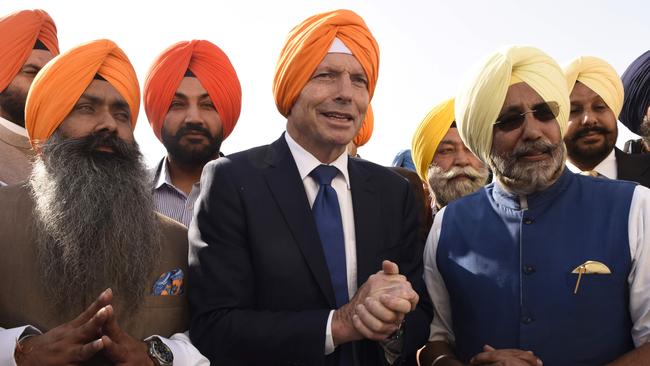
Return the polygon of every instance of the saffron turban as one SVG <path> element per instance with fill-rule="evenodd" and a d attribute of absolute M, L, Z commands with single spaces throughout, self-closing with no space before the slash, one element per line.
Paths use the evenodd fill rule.
<path fill-rule="evenodd" d="M 443 102 L 432 109 L 420 124 L 417 129 L 413 137 L 412 144 L 412 157 L 418 174 L 422 180 L 426 181 L 428 168 L 432 161 L 438 146 L 449 130 L 455 119 L 454 114 L 454 99 L 452 98 Z"/>
<path fill-rule="evenodd" d="M 522 46 L 510 46 L 494 53 L 484 60 L 475 71 L 471 73 L 459 90 L 455 103 L 455 114 L 460 136 L 467 147 L 484 162 L 488 162 L 492 145 L 493 125 L 497 119 L 504 102 L 509 86 L 519 82 L 524 82 L 539 94 L 544 101 L 556 101 L 559 105 L 559 113 L 557 119 L 563 136 L 568 122 L 570 109 L 569 96 L 566 84 L 566 79 L 560 67 L 553 59 L 537 48 Z"/>
<path fill-rule="evenodd" d="M 650 106 L 650 51 L 647 51 L 631 63 L 622 75 L 622 82 L 624 87 L 625 95 L 622 109 L 619 117 L 620 121 L 628 127 L 633 132 L 638 134 L 640 125 Z"/>
<path fill-rule="evenodd" d="M 277 63 L 273 85 L 273 91 L 277 108 L 283 116 L 287 117 L 300 93 L 311 77 L 316 68 L 325 57 L 335 38 L 341 40 L 361 65 L 368 79 L 368 91 L 371 100 L 373 95 L 378 76 L 379 60 L 379 51 L 378 44 L 360 16 L 349 10 L 337 10 L 331 12 L 323 13 L 312 16 L 298 25 L 289 33 L 288 38 Z"/>
<path fill-rule="evenodd" d="M 360 147 L 366 144 L 370 139 L 372 135 L 374 128 L 374 113 L 370 104 L 369 103 L 365 118 L 361 127 L 357 134 L 353 140 L 354 146 Z"/>
<path fill-rule="evenodd" d="M 232 132 L 240 115 L 242 94 L 240 83 L 235 70 L 226 54 L 219 47 L 208 41 L 202 40 L 180 41 L 169 47 L 158 56 L 151 67 L 145 81 L 143 93 L 144 108 L 151 126 L 157 138 L 161 141 L 161 132 L 164 120 L 172 100 L 187 70 L 191 71 L 207 91 L 210 98 L 216 108 L 222 123 L 224 140 Z"/>
<path fill-rule="evenodd" d="M 573 60 L 564 67 L 569 93 L 573 90 L 575 83 L 579 81 L 600 96 L 607 105 L 613 112 L 617 118 L 622 107 L 624 97 L 623 84 L 618 74 L 612 66 L 603 60 L 592 56 L 583 56 Z"/>
<path fill-rule="evenodd" d="M 50 137 L 72 110 L 78 100 L 97 74 L 101 76 L 115 88 L 128 104 L 131 112 L 131 128 L 135 128 L 139 110 L 140 100 L 139 84 L 134 70 L 129 60 L 122 50 L 113 41 L 103 39 L 82 44 L 69 50 L 50 61 L 37 75 L 29 91 L 26 104 L 25 118 L 26 126 L 32 145 L 44 142 Z"/>
<path fill-rule="evenodd" d="M 55 57 L 59 52 L 56 27 L 52 19 L 46 11 L 36 9 L 19 11 L 0 18 L 0 59 L 0 91 L 3 91 L 13 80 L 29 57 L 37 40 L 41 41 Z"/>

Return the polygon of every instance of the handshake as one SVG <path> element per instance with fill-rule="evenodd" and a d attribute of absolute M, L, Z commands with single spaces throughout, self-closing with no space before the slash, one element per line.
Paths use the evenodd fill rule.
<path fill-rule="evenodd" d="M 352 299 L 346 304 L 334 312 L 332 319 L 332 335 L 335 346 L 349 342 L 364 339 L 379 341 L 385 340 L 399 329 L 406 315 L 415 309 L 420 298 L 405 276 L 399 274 L 399 269 L 396 263 L 385 260 L 382 264 L 382 270 L 371 276 L 358 290 Z"/>

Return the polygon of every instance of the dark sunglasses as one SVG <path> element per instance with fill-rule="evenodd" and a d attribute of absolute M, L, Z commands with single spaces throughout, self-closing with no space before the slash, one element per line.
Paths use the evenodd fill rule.
<path fill-rule="evenodd" d="M 532 110 L 525 112 L 521 112 L 513 111 L 507 112 L 498 118 L 498 119 L 493 126 L 504 132 L 512 131 L 521 127 L 525 120 L 526 114 L 533 113 L 534 118 L 542 122 L 546 122 L 555 119 L 559 112 L 559 103 L 552 101 L 543 103 L 533 106 Z"/>

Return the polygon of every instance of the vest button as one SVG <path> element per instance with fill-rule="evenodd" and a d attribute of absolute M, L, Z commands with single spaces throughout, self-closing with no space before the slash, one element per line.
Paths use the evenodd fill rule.
<path fill-rule="evenodd" d="M 521 322 L 524 324 L 530 324 L 535 320 L 531 317 L 527 316 L 522 316 L 521 318 Z"/>
<path fill-rule="evenodd" d="M 528 225 L 532 224 L 534 220 L 530 218 L 527 217 L 523 219 L 524 224 Z"/>
<path fill-rule="evenodd" d="M 526 265 L 524 266 L 523 267 L 523 273 L 527 275 L 533 274 L 535 271 L 535 267 L 534 267 L 530 265 Z"/>

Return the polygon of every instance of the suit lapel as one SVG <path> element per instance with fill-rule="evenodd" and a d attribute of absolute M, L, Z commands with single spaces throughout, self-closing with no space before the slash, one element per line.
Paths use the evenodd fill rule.
<path fill-rule="evenodd" d="M 628 180 L 638 182 L 646 181 L 642 178 L 647 174 L 650 173 L 650 166 L 647 162 L 641 163 L 643 159 L 639 156 L 631 155 L 624 152 L 615 147 L 615 154 L 617 165 L 617 179 L 622 180 Z"/>
<path fill-rule="evenodd" d="M 310 207 L 307 198 L 302 180 L 300 178 L 297 167 L 283 136 L 271 145 L 265 160 L 269 167 L 266 171 L 266 177 L 269 188 L 286 221 L 288 226 L 320 288 L 324 294 L 331 308 L 335 308 L 335 297 L 320 240 Z"/>
<path fill-rule="evenodd" d="M 349 159 L 348 164 L 354 214 L 357 258 L 357 283 L 359 287 L 367 280 L 370 275 L 375 273 L 382 268 L 377 268 L 377 259 L 381 246 L 381 209 L 380 198 L 378 197 L 375 185 L 371 179 L 369 172 L 358 162 L 353 159 Z"/>

